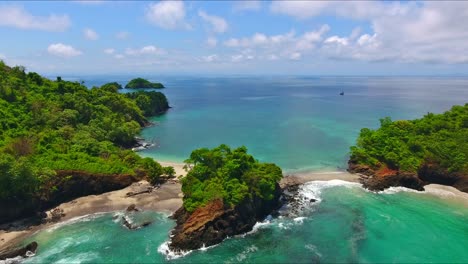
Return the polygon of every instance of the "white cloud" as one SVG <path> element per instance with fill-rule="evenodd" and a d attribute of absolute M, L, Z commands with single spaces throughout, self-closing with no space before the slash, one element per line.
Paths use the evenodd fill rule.
<path fill-rule="evenodd" d="M 150 3 L 146 9 L 145 16 L 148 22 L 156 26 L 160 27 L 164 29 L 172 30 L 177 29 L 190 29 L 190 25 L 185 22 L 185 7 L 183 1 L 161 1 L 157 3 Z"/>
<path fill-rule="evenodd" d="M 349 36 L 331 36 L 324 41 L 321 55 L 335 58 L 374 61 L 388 60 L 402 62 L 456 63 L 468 63 L 468 30 L 466 26 L 468 22 L 468 1 L 458 1 L 391 2 L 379 1 L 348 1 L 344 2 L 330 1 L 273 1 L 270 7 L 272 12 L 292 16 L 299 19 L 304 19 L 320 15 L 328 15 L 367 22 L 371 25 L 372 32 L 361 32 L 360 28 L 352 31 Z"/>
<path fill-rule="evenodd" d="M 306 32 L 298 39 L 296 45 L 296 49 L 301 51 L 305 50 L 309 50 L 315 48 L 317 43 L 321 41 L 323 37 L 323 35 L 329 31 L 330 29 L 331 28 L 327 25 L 322 25 L 319 30 Z"/>
<path fill-rule="evenodd" d="M 232 38 L 225 41 L 224 45 L 231 48 L 241 48 L 254 49 L 257 55 L 253 58 L 261 58 L 269 60 L 276 60 L 282 58 L 287 59 L 298 60 L 302 58 L 304 53 L 309 53 L 317 48 L 317 46 L 320 46 L 325 34 L 331 29 L 328 25 L 322 25 L 320 28 L 314 31 L 309 31 L 305 32 L 301 35 L 298 35 L 293 31 L 282 34 L 272 35 L 268 35 L 261 33 L 256 33 L 250 37 L 238 38 Z M 231 59 L 236 62 L 246 58 L 246 56 L 241 57 L 237 56 Z"/>
<path fill-rule="evenodd" d="M 346 38 L 342 38 L 337 36 L 334 36 L 330 37 L 325 40 L 324 41 L 325 44 L 336 44 L 346 46 L 348 45 L 348 39 Z"/>
<path fill-rule="evenodd" d="M 330 5 L 330 3 L 325 1 L 273 1 L 271 4 L 270 9 L 273 13 L 277 13 L 284 14 L 296 17 L 300 19 L 304 19 L 318 15 L 323 12 L 324 9 Z"/>
<path fill-rule="evenodd" d="M 223 33 L 227 31 L 228 27 L 228 25 L 226 21 L 222 18 L 218 16 L 210 15 L 203 11 L 199 11 L 198 14 L 204 21 L 212 25 L 212 31 L 216 33 Z"/>
<path fill-rule="evenodd" d="M 17 6 L 0 6 L 0 26 L 8 26 L 23 29 L 31 29 L 49 31 L 54 31 L 59 32 L 64 31 L 69 28 L 71 23 L 69 17 L 66 15 L 58 15 L 52 14 L 48 16 L 35 16 L 26 11 L 23 7 Z"/>
<path fill-rule="evenodd" d="M 55 43 L 57 44 L 53 44 L 49 45 L 48 50 L 47 48 L 48 53 L 53 55 L 66 58 L 78 56 L 82 54 L 82 52 L 69 45 L 67 45 L 60 43 Z"/>
<path fill-rule="evenodd" d="M 122 59 L 126 57 L 125 56 L 121 54 L 118 54 L 114 55 L 114 58 L 118 59 Z"/>
<path fill-rule="evenodd" d="M 160 55 L 165 53 L 165 51 L 152 45 L 148 45 L 150 46 L 145 46 L 139 49 L 136 49 L 128 48 L 125 50 L 125 54 L 130 56 L 147 55 Z"/>
<path fill-rule="evenodd" d="M 107 48 L 109 49 L 106 49 L 105 48 L 104 53 L 111 55 L 115 53 L 115 49 L 111 48 Z"/>
<path fill-rule="evenodd" d="M 247 1 L 239 1 L 235 2 L 233 6 L 233 10 L 238 12 L 241 11 L 255 11 L 260 10 L 262 5 L 260 0 L 249 0 Z"/>
<path fill-rule="evenodd" d="M 289 59 L 293 60 L 297 60 L 301 59 L 302 55 L 302 54 L 298 52 L 294 52 L 289 55 Z"/>
<path fill-rule="evenodd" d="M 116 33 L 115 37 L 118 39 L 123 40 L 128 39 L 130 35 L 130 33 L 125 31 L 121 31 L 117 33 Z"/>
<path fill-rule="evenodd" d="M 214 37 L 208 37 L 206 41 L 206 44 L 210 47 L 216 47 L 218 42 L 218 40 Z"/>
<path fill-rule="evenodd" d="M 6 56 L 5 55 L 0 53 L 0 60 L 2 60 L 6 59 Z"/>
<path fill-rule="evenodd" d="M 225 46 L 235 48 L 239 47 L 250 48 L 258 46 L 276 45 L 280 44 L 294 40 L 295 33 L 292 30 L 291 32 L 284 34 L 268 36 L 262 33 L 256 33 L 250 37 L 238 38 L 231 38 L 225 41 L 224 44 Z"/>
<path fill-rule="evenodd" d="M 97 40 L 99 37 L 99 35 L 93 30 L 89 28 L 85 28 L 83 31 L 83 34 L 86 39 L 91 40 Z"/>
<path fill-rule="evenodd" d="M 234 62 L 239 62 L 243 60 L 244 59 L 244 55 L 240 54 L 236 54 L 238 55 L 232 55 L 231 57 L 231 61 Z"/>
<path fill-rule="evenodd" d="M 216 54 L 211 54 L 213 55 L 204 56 L 200 59 L 202 59 L 202 61 L 207 62 L 214 62 L 219 60 L 219 56 Z"/>

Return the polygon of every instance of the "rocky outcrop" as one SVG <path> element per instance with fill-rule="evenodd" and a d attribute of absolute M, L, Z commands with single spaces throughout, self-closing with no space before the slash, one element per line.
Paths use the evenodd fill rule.
<path fill-rule="evenodd" d="M 106 174 L 90 173 L 81 171 L 59 170 L 53 180 L 49 183 L 51 187 L 56 187 L 56 190 L 45 199 L 30 199 L 26 201 L 9 200 L 0 202 L 0 224 L 26 217 L 33 217 L 40 212 L 54 207 L 61 203 L 83 196 L 99 194 L 124 188 L 139 180 L 132 175 L 120 174 Z"/>
<path fill-rule="evenodd" d="M 0 260 L 11 259 L 11 258 L 22 257 L 28 257 L 32 255 L 36 252 L 38 246 L 37 242 L 31 242 L 25 246 L 19 247 L 9 248 L 1 252 L 0 253 Z"/>
<path fill-rule="evenodd" d="M 400 186 L 417 190 L 423 191 L 425 185 L 433 183 L 452 186 L 463 192 L 468 192 L 468 176 L 460 173 L 451 173 L 437 164 L 426 162 L 420 168 L 417 173 L 413 173 L 390 169 L 384 166 L 377 170 L 365 165 L 358 164 L 352 161 L 348 161 L 348 171 L 352 173 L 357 173 L 361 174 L 360 181 L 366 189 L 377 191 L 381 191 L 390 187 Z"/>
<path fill-rule="evenodd" d="M 186 211 L 183 207 L 176 211 L 172 217 L 176 220 L 177 225 L 172 232 L 171 242 L 169 246 L 172 250 L 179 251 L 191 250 L 200 248 L 204 246 L 208 247 L 219 243 L 228 237 L 244 233 L 251 231 L 254 225 L 276 210 L 281 206 L 280 195 L 281 197 L 281 190 L 277 184 L 273 200 L 265 200 L 255 197 L 248 199 L 234 207 L 227 206 L 221 199 L 212 201 L 205 206 L 197 209 L 191 213 Z"/>

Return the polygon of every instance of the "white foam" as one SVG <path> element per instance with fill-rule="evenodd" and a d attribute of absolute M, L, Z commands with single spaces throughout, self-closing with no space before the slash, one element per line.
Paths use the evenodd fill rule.
<path fill-rule="evenodd" d="M 297 217 L 293 219 L 294 222 L 298 224 L 303 224 L 303 222 L 306 218 L 307 220 L 307 217 Z"/>
<path fill-rule="evenodd" d="M 312 244 L 306 244 L 304 247 L 309 250 L 315 254 L 320 257 L 322 257 L 322 255 L 318 250 L 316 246 Z"/>
<path fill-rule="evenodd" d="M 76 217 L 70 219 L 53 225 L 44 231 L 51 232 L 57 229 L 66 225 L 67 225 L 79 222 L 85 222 L 93 220 L 103 215 L 104 214 L 106 214 L 106 212 L 103 212 L 99 213 L 89 214 L 85 215 Z"/>
<path fill-rule="evenodd" d="M 356 187 L 360 187 L 361 185 L 362 184 L 339 180 L 338 180 L 334 179 L 336 180 L 322 181 L 314 181 L 306 183 L 299 188 L 299 193 L 302 199 L 310 201 L 312 199 L 316 200 L 318 202 L 322 201 L 320 196 L 322 192 L 322 190 L 329 188 L 340 186 L 344 186 L 348 188 Z"/>
<path fill-rule="evenodd" d="M 382 194 L 395 194 L 401 192 L 409 192 L 420 193 L 424 193 L 413 189 L 397 186 L 399 187 L 390 187 L 382 191 L 378 191 L 377 193 Z"/>
<path fill-rule="evenodd" d="M 14 264 L 21 263 L 24 258 L 20 256 L 18 256 L 14 258 L 8 258 L 4 260 L 0 260 L 0 264 Z"/>
<path fill-rule="evenodd" d="M 77 254 L 70 257 L 63 258 L 59 260 L 56 262 L 55 263 L 60 264 L 64 264 L 75 263 L 73 264 L 88 263 L 93 262 L 93 259 L 95 259 L 99 256 L 98 255 L 97 253 L 79 253 L 81 254 Z"/>
<path fill-rule="evenodd" d="M 236 258 L 238 262 L 241 262 L 246 259 L 248 254 L 251 253 L 258 251 L 258 249 L 255 245 L 251 245 L 253 246 L 248 247 L 242 252 L 236 255 Z"/>
<path fill-rule="evenodd" d="M 247 235 L 253 234 L 257 232 L 257 231 L 266 227 L 271 224 L 271 221 L 267 220 L 262 221 L 264 222 L 255 222 L 257 223 L 253 226 L 252 230 L 244 234 L 239 235 L 242 237 L 245 237 Z"/>
<path fill-rule="evenodd" d="M 171 260 L 186 256 L 192 252 L 192 250 L 186 251 L 174 251 L 169 248 L 170 241 L 166 241 L 158 247 L 158 252 L 166 257 L 166 260 Z"/>

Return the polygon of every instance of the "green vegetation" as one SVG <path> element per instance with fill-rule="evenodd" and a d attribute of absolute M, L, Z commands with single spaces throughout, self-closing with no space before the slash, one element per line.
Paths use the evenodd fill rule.
<path fill-rule="evenodd" d="M 42 77 L 35 72 L 25 73 L 24 67 L 9 67 L 0 61 L 0 202 L 14 202 L 48 196 L 47 192 L 51 192 L 55 189 L 48 185 L 56 175 L 56 170 L 74 170 L 92 173 L 130 175 L 140 178 L 146 177 L 153 182 L 157 181 L 160 175 L 172 172 L 150 158 L 143 158 L 126 148 L 132 145 L 141 128 L 148 123 L 146 116 L 161 112 L 169 106 L 163 93 L 145 92 L 122 94 L 116 92 L 120 85 L 113 83 L 106 84 L 99 88 L 95 87 L 89 89 L 77 82 L 64 81 L 58 76 L 56 82 Z"/>
<path fill-rule="evenodd" d="M 158 89 L 163 88 L 165 87 L 160 83 L 153 83 L 148 81 L 148 80 L 141 78 L 137 78 L 133 79 L 124 87 L 128 89 L 148 88 L 154 88 Z"/>
<path fill-rule="evenodd" d="M 375 169 L 385 165 L 393 169 L 397 169 L 410 172 L 415 172 L 426 162 L 439 164 L 443 168 L 450 172 L 457 172 L 468 173 L 468 103 L 463 106 L 453 106 L 451 110 L 441 114 L 435 114 L 429 113 L 420 119 L 409 121 L 404 120 L 392 122 L 390 118 L 380 119 L 381 126 L 378 130 L 373 130 L 366 128 L 362 129 L 357 140 L 357 146 L 351 147 L 351 160 L 360 164 L 369 165 Z"/>
<path fill-rule="evenodd" d="M 126 94 L 128 98 L 134 100 L 137 105 L 143 112 L 144 116 L 151 116 L 159 114 L 165 112 L 169 107 L 167 100 L 164 94 L 160 92 L 150 91 L 137 91 L 139 92 L 130 93 Z"/>
<path fill-rule="evenodd" d="M 207 203 L 216 199 L 223 199 L 224 203 L 231 206 L 237 205 L 246 199 L 252 199 L 254 195 L 262 199 L 271 200 L 274 196 L 275 187 L 277 183 L 282 177 L 282 172 L 280 168 L 274 164 L 268 163 L 261 163 L 255 160 L 254 157 L 248 154 L 246 147 L 242 147 L 232 150 L 227 145 L 220 145 L 219 147 L 212 149 L 203 148 L 195 150 L 191 153 L 190 158 L 185 161 L 191 168 L 186 177 L 182 181 L 182 190 L 184 194 L 184 206 L 187 211 L 191 212 L 197 208 L 206 205 Z"/>
<path fill-rule="evenodd" d="M 102 89 L 109 91 L 115 91 L 115 93 L 118 89 L 122 89 L 122 85 L 116 82 L 109 82 L 111 83 L 107 83 L 101 86 Z"/>

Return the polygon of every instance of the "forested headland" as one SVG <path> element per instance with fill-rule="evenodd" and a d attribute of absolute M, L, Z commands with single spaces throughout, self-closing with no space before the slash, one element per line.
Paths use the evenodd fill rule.
<path fill-rule="evenodd" d="M 0 215 L 0 223 L 15 217 L 31 214 L 32 208 L 39 208 L 65 198 L 64 187 L 71 188 L 83 183 L 83 175 L 92 179 L 94 186 L 83 186 L 71 193 L 75 196 L 97 193 L 111 189 L 119 188 L 136 180 L 146 178 L 155 183 L 166 170 L 151 158 L 143 158 L 129 149 L 135 142 L 135 137 L 145 125 L 149 124 L 147 117 L 163 112 L 169 108 L 166 97 L 161 93 L 140 91 L 136 93 L 123 94 L 118 92 L 120 85 L 116 83 L 111 83 L 89 89 L 78 82 L 63 81 L 59 76 L 56 80 L 50 80 L 32 72 L 26 73 L 24 66 L 9 67 L 0 61 L 0 204 L 2 208 Z M 101 184 L 101 180 L 109 182 Z"/>
<path fill-rule="evenodd" d="M 389 118 L 380 119 L 380 129 L 373 130 L 366 128 L 362 129 L 358 138 L 356 146 L 351 147 L 350 167 L 351 171 L 361 172 L 371 175 L 381 176 L 382 182 L 386 181 L 385 185 L 389 184 L 396 185 L 403 180 L 407 186 L 421 189 L 424 184 L 431 183 L 437 183 L 451 185 L 463 191 L 468 192 L 468 103 L 463 106 L 453 106 L 450 110 L 440 114 L 429 113 L 420 119 L 412 120 L 403 120 L 393 121 Z M 402 179 L 390 182 L 392 177 L 397 175 L 402 176 Z"/>

